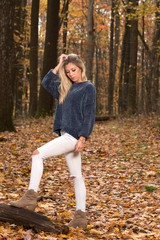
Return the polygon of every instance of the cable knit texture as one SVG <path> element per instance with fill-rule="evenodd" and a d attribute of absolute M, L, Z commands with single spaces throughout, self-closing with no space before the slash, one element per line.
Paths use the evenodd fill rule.
<path fill-rule="evenodd" d="M 69 93 L 66 98 L 63 104 L 59 104 L 59 93 L 58 88 L 60 84 L 60 81 L 58 81 L 58 74 L 54 74 L 51 69 L 45 76 L 42 82 L 43 87 L 54 97 L 58 100 L 54 120 L 54 130 L 59 136 L 61 130 L 65 131 L 77 139 L 81 136 L 84 136 L 87 140 L 92 131 L 95 120 L 96 98 L 96 90 L 94 86 L 91 82 L 87 81 L 78 83 L 73 83 Z"/>

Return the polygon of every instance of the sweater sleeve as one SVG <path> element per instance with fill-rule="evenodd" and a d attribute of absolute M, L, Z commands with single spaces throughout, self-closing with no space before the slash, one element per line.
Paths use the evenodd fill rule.
<path fill-rule="evenodd" d="M 81 130 L 79 133 L 79 137 L 82 136 L 84 136 L 86 139 L 87 140 L 93 129 L 94 124 L 95 120 L 96 101 L 96 90 L 95 88 L 91 83 L 88 87 L 86 92 L 85 93 L 83 101 L 83 110 L 82 108 L 83 116 L 83 122 Z"/>
<path fill-rule="evenodd" d="M 60 81 L 56 81 L 58 78 L 58 74 L 54 74 L 52 71 L 52 68 L 45 76 L 42 81 L 42 86 L 53 96 L 58 99 L 59 97 L 59 93 L 58 88 L 60 84 Z"/>

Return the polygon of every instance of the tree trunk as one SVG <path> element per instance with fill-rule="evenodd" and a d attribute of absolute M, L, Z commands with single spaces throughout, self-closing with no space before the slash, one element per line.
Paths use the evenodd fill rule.
<path fill-rule="evenodd" d="M 101 81 L 101 80 L 99 76 L 99 56 L 100 48 L 99 50 L 97 45 L 96 48 L 96 71 L 95 75 L 96 91 L 96 115 L 99 115 L 101 112 L 101 95 L 100 97 L 101 89 L 101 84 L 102 86 Z"/>
<path fill-rule="evenodd" d="M 136 16 L 136 11 L 135 9 L 138 5 L 138 0 L 132 0 L 130 1 L 131 5 L 131 11 L 130 30 L 130 60 L 129 77 L 128 96 L 128 110 L 129 114 L 135 114 L 137 109 L 136 96 L 136 88 L 137 70 L 137 60 L 138 42 L 138 21 Z"/>
<path fill-rule="evenodd" d="M 152 111 L 152 95 L 151 97 L 152 89 L 151 91 L 152 87 L 152 78 L 150 78 L 152 73 L 152 70 L 151 72 L 149 68 L 150 62 L 150 60 L 149 60 L 147 61 L 146 62 L 146 72 L 149 73 L 150 71 L 150 74 L 146 75 L 146 102 L 145 100 L 146 104 L 146 110 L 147 114 L 150 114 Z"/>
<path fill-rule="evenodd" d="M 92 81 L 93 76 L 92 75 L 93 62 L 94 50 L 94 25 L 93 12 L 94 4 L 94 0 L 89 0 L 88 12 L 87 21 L 87 38 L 86 55 L 86 74 L 88 79 Z"/>
<path fill-rule="evenodd" d="M 35 116 L 37 108 L 37 103 L 38 79 L 38 27 L 39 9 L 39 0 L 32 0 L 31 20 L 31 29 L 30 48 L 30 97 L 29 114 L 32 118 L 33 117 Z"/>
<path fill-rule="evenodd" d="M 128 5 L 126 15 L 125 33 L 124 36 L 122 48 L 122 52 L 121 63 L 120 71 L 119 90 L 119 113 L 123 113 L 127 111 L 128 113 L 133 114 L 136 112 L 136 82 L 137 64 L 137 60 L 138 38 L 138 24 L 137 19 L 138 18 L 134 17 L 135 12 L 135 8 L 137 5 L 137 0 L 131 0 Z"/>
<path fill-rule="evenodd" d="M 118 54 L 119 43 L 120 29 L 120 22 L 119 7 L 119 2 L 121 1 L 117 0 L 116 0 L 115 13 L 115 37 L 114 52 L 114 69 L 113 74 L 114 72 L 114 76 L 115 78 L 117 68 Z"/>
<path fill-rule="evenodd" d="M 153 109 L 154 111 L 159 113 L 160 107 L 159 90 L 159 86 L 160 70 L 159 72 L 160 66 L 160 46 L 160 12 L 157 10 L 160 9 L 160 2 L 158 0 L 156 1 L 157 9 L 155 19 L 155 35 L 153 41 L 153 55 L 152 53 L 153 59 L 152 63 L 153 69 L 153 103 Z"/>
<path fill-rule="evenodd" d="M 14 42 L 13 38 L 14 24 L 14 23 L 15 0 L 12 1 L 2 0 L 0 2 L 0 27 L 1 31 L 0 38 L 0 104 L 0 131 L 4 131 L 6 130 L 13 131 L 14 129 L 12 117 L 13 110 L 14 90 L 15 77 L 14 70 L 14 63 L 15 59 Z"/>
<path fill-rule="evenodd" d="M 68 14 L 69 2 L 70 4 L 71 0 L 66 0 L 66 1 L 64 0 L 64 13 L 61 14 L 64 14 L 63 23 L 63 53 L 66 53 L 67 37 L 67 33 L 68 19 Z"/>
<path fill-rule="evenodd" d="M 123 91 L 123 97 L 122 95 L 123 103 L 123 112 L 127 112 L 128 108 L 128 95 L 129 81 L 129 77 L 130 61 L 130 30 L 129 23 L 130 25 L 130 20 L 127 20 L 128 24 L 126 25 L 127 37 L 126 46 L 125 57 L 124 74 Z"/>
<path fill-rule="evenodd" d="M 59 14 L 60 0 L 55 1 L 51 0 L 48 0 L 47 11 L 47 19 L 46 32 L 45 45 L 43 63 L 42 79 L 50 69 L 55 67 L 57 63 L 57 45 L 58 39 L 59 19 Z M 50 115 L 52 112 L 53 103 L 53 99 L 51 95 L 41 86 L 40 89 L 39 99 L 37 116 L 43 116 Z"/>
<path fill-rule="evenodd" d="M 106 61 L 105 56 L 106 58 L 106 52 L 101 50 L 98 40 L 97 38 L 96 51 L 96 55 L 95 59 L 96 61 L 95 82 L 96 90 L 97 94 L 96 101 L 96 116 L 100 116 L 106 114 L 107 96 L 107 89 L 106 78 L 107 80 L 106 74 L 108 69 L 107 68 L 105 63 Z M 100 75 L 100 71 L 101 69 L 101 73 Z"/>
<path fill-rule="evenodd" d="M 119 5 L 120 1 L 118 0 L 116 0 L 115 13 L 115 35 L 114 52 L 114 56 L 113 54 L 114 59 L 113 64 L 114 62 L 113 68 L 113 72 L 114 86 L 115 84 L 117 85 L 113 87 L 115 88 L 115 96 L 113 96 L 113 99 L 115 99 L 115 105 L 113 101 L 113 115 L 114 113 L 114 112 L 117 113 L 117 98 L 116 100 L 117 92 L 117 88 L 118 90 L 117 84 L 119 83 L 116 83 L 117 76 L 117 66 L 119 50 L 119 46 L 120 32 L 120 20 L 119 9 Z M 114 110 L 115 108 L 115 111 Z"/>
<path fill-rule="evenodd" d="M 47 232 L 51 232 L 57 234 L 63 233 L 64 234 L 68 234 L 69 230 L 70 229 L 66 226 L 61 224 L 55 223 L 54 223 L 48 218 L 42 215 L 29 210 L 23 208 L 19 208 L 3 204 L 0 204 L 0 221 L 3 222 L 8 222 L 12 224 L 21 225 L 22 225 L 26 228 L 31 228 L 36 232 L 44 231 Z"/>
<path fill-rule="evenodd" d="M 149 67 L 149 73 L 146 77 L 146 111 L 148 114 L 152 112 L 153 111 L 159 111 L 159 102 L 158 104 L 159 98 L 159 70 L 160 54 L 159 56 L 160 43 L 159 38 L 160 40 L 160 15 L 158 11 L 159 5 L 160 4 L 158 0 L 157 2 L 156 0 L 157 8 L 155 19 L 155 30 L 152 43 L 152 48 L 150 52 L 148 63 Z"/>
<path fill-rule="evenodd" d="M 144 62 L 145 58 L 144 59 L 145 54 L 145 50 L 144 52 L 145 47 L 143 45 L 142 49 L 142 53 L 141 68 L 141 73 L 142 71 L 141 77 L 142 75 L 141 80 L 141 84 L 140 99 L 140 103 L 139 110 L 140 108 L 140 113 L 143 113 L 144 111 L 144 98 L 145 100 L 144 96 L 145 92 L 144 90 L 145 90 L 144 86 L 146 85 L 144 84 L 145 82 L 144 66 Z M 145 20 L 144 14 L 143 12 L 142 21 L 143 25 L 142 26 L 142 34 L 143 40 L 145 36 L 144 37 L 145 29 L 145 23 L 144 19 Z M 144 0 L 143 2 L 143 7 L 144 5 Z"/>
<path fill-rule="evenodd" d="M 15 117 L 20 116 L 22 116 L 23 112 L 23 108 L 22 97 L 24 93 L 23 87 L 24 83 L 24 63 L 23 65 L 24 59 L 24 49 L 23 51 L 24 43 L 23 45 L 24 37 L 24 28 L 26 16 L 26 8 L 27 0 L 16 0 L 15 18 L 14 25 L 14 33 L 17 39 L 16 43 L 15 44 L 16 57 L 15 64 L 16 65 L 15 68 Z"/>
<path fill-rule="evenodd" d="M 114 72 L 113 74 L 114 68 L 114 55 L 113 57 L 114 51 L 114 26 L 115 4 L 115 0 L 112 0 L 111 15 L 110 33 L 110 44 L 109 61 L 109 75 L 108 92 L 108 109 L 109 115 L 112 115 L 113 113 L 113 101 L 114 85 Z"/>
<path fill-rule="evenodd" d="M 127 109 L 128 90 L 128 84 L 129 78 L 128 74 L 129 66 L 129 49 L 128 45 L 129 41 L 129 21 L 127 17 L 126 18 L 125 28 L 124 35 L 122 44 L 121 57 L 121 62 L 119 76 L 119 95 L 118 106 L 118 110 L 119 114 L 123 114 Z M 127 11 L 127 16 L 129 13 L 127 9 Z"/>

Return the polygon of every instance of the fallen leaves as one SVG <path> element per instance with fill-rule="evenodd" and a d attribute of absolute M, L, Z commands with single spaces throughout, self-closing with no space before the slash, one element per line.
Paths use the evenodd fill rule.
<path fill-rule="evenodd" d="M 88 228 L 84 230 L 80 229 L 72 229 L 68 235 L 59 235 L 49 234 L 42 232 L 37 234 L 32 232 L 31 230 L 27 231 L 21 227 L 7 223 L 2 223 L 0 227 L 0 239 L 24 239 L 28 240 L 43 239 L 51 240 L 60 239 L 108 239 L 112 240 L 117 239 L 160 239 L 160 186 L 160 129 L 152 117 L 147 119 L 141 117 L 126 119 L 119 119 L 95 124 L 95 127 L 92 135 L 86 143 L 82 156 L 82 170 L 85 180 L 87 191 Z M 7 202 L 17 199 L 24 194 L 28 186 L 30 176 L 31 158 L 32 152 L 38 147 L 56 137 L 52 130 L 52 117 L 43 119 L 17 120 L 16 125 L 17 132 L 13 133 L 7 132 L 1 134 L 0 139 L 1 143 L 0 164 L 0 202 Z M 51 220 L 66 224 L 72 219 L 75 208 L 74 189 L 63 155 L 55 158 L 51 158 L 44 161 L 44 173 L 41 182 L 39 193 L 39 201 L 36 211 L 48 216 Z"/>

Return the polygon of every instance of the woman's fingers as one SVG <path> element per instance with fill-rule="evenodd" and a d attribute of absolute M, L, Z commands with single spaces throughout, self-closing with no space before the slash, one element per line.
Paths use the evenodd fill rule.
<path fill-rule="evenodd" d="M 75 152 L 81 152 L 83 150 L 84 144 L 81 140 L 78 140 L 75 148 Z"/>
<path fill-rule="evenodd" d="M 67 58 L 67 55 L 66 54 L 62 54 L 59 58 L 59 61 L 60 63 L 64 61 L 63 60 Z"/>

